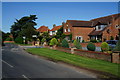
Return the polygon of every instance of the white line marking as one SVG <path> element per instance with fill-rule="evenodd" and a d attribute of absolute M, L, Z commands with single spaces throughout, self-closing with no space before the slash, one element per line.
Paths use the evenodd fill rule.
<path fill-rule="evenodd" d="M 13 68 L 13 66 L 6 62 L 7 61 L 0 60 L 3 62 Z"/>
<path fill-rule="evenodd" d="M 25 76 L 25 75 L 21 75 L 28 80 L 30 79 Z"/>

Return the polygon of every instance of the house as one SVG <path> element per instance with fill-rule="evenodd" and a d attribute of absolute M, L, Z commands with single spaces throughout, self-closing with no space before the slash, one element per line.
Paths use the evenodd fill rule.
<path fill-rule="evenodd" d="M 118 39 L 118 34 L 120 31 L 120 23 L 117 22 L 120 21 L 120 14 L 115 14 L 113 15 L 107 16 L 94 19 L 93 19 L 89 21 L 73 20 L 67 20 L 65 24 L 64 23 L 63 31 L 65 35 L 68 35 L 72 34 L 72 40 L 78 39 L 81 43 L 83 40 L 85 41 L 88 41 L 92 39 L 104 41 L 106 40 L 110 40 L 111 35 L 114 39 Z M 69 37 L 67 36 L 66 38 L 69 40 Z"/>
<path fill-rule="evenodd" d="M 56 26 L 52 28 L 49 32 L 50 35 L 53 36 L 51 35 L 56 35 L 57 31 L 58 30 L 63 26 L 61 25 L 57 26 Z"/>
<path fill-rule="evenodd" d="M 90 40 L 89 36 L 88 35 L 94 28 L 92 26 L 92 22 L 88 21 L 74 20 L 67 20 L 65 24 L 64 23 L 64 27 L 63 30 L 65 31 L 63 31 L 65 35 L 68 35 L 72 34 L 72 40 L 78 39 L 81 43 L 84 39 L 86 41 Z M 67 36 L 66 38 L 69 40 L 69 37 Z"/>
<path fill-rule="evenodd" d="M 110 40 L 111 36 L 112 37 L 117 40 L 118 40 L 118 34 L 120 31 L 120 23 L 117 21 L 120 21 L 120 14 L 115 14 L 113 15 L 107 16 L 94 19 L 90 20 L 91 21 L 93 22 L 94 26 L 95 26 L 93 31 L 88 35 L 90 38 L 90 39 L 94 39 L 103 41 Z"/>
<path fill-rule="evenodd" d="M 37 29 L 37 30 L 40 34 L 40 35 L 44 32 L 49 32 L 50 29 L 46 26 L 42 26 Z"/>

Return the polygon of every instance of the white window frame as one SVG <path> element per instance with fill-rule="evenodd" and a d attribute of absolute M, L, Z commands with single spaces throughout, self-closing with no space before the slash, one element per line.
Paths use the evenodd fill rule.
<path fill-rule="evenodd" d="M 65 30 L 64 28 L 64 32 L 67 32 L 66 28 Z"/>

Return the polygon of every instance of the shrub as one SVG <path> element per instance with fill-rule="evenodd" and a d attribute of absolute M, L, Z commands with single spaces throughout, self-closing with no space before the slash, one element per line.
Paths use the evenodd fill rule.
<path fill-rule="evenodd" d="M 120 51 L 120 41 L 119 39 L 114 49 L 112 50 L 115 51 Z"/>
<path fill-rule="evenodd" d="M 62 42 L 62 47 L 70 48 L 69 47 L 69 46 L 68 42 L 64 39 Z"/>
<path fill-rule="evenodd" d="M 86 41 L 82 40 L 82 44 L 83 43 Z"/>
<path fill-rule="evenodd" d="M 4 40 L 7 41 L 12 41 L 12 38 L 8 37 Z"/>
<path fill-rule="evenodd" d="M 74 45 L 77 49 L 82 49 L 82 46 L 81 46 L 79 41 L 75 40 L 74 41 L 73 43 Z"/>
<path fill-rule="evenodd" d="M 112 36 L 110 36 L 110 40 L 114 40 L 114 37 Z"/>
<path fill-rule="evenodd" d="M 87 46 L 87 49 L 91 51 L 95 51 L 96 47 L 92 42 L 89 42 Z"/>
<path fill-rule="evenodd" d="M 15 40 L 16 43 L 23 44 L 23 38 L 21 37 L 16 37 Z"/>
<path fill-rule="evenodd" d="M 104 52 L 109 51 L 109 47 L 108 43 L 104 42 L 101 44 L 101 48 L 102 52 Z"/>
<path fill-rule="evenodd" d="M 42 44 L 47 40 L 45 38 L 42 38 L 41 42 Z"/>
<path fill-rule="evenodd" d="M 96 43 L 98 41 L 95 39 L 91 39 L 90 42 Z"/>
<path fill-rule="evenodd" d="M 56 45 L 58 44 L 58 42 L 56 38 L 52 38 L 50 41 L 50 44 L 48 45 L 53 45 L 51 46 Z"/>

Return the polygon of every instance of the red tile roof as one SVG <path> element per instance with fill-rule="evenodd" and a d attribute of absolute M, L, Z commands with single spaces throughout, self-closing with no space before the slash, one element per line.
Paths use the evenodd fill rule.
<path fill-rule="evenodd" d="M 62 26 L 61 24 L 60 26 L 56 26 L 51 29 L 50 31 L 54 31 L 59 30 Z"/>
<path fill-rule="evenodd" d="M 37 31 L 42 32 L 46 32 L 50 30 L 47 26 L 42 26 L 38 28 Z"/>

